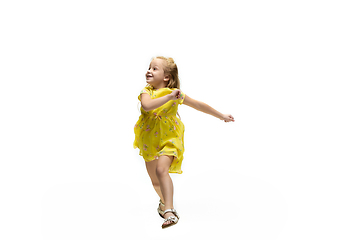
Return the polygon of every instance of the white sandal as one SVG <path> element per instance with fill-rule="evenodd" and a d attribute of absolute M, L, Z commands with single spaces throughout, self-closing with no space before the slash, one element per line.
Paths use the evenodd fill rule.
<path fill-rule="evenodd" d="M 168 209 L 164 211 L 164 215 L 169 212 L 171 212 L 176 216 L 171 216 L 166 219 L 165 220 L 163 224 L 162 227 L 163 229 L 171 226 L 177 224 L 177 221 L 178 223 L 180 216 L 179 218 L 179 214 L 178 214 L 175 209 Z M 164 225 L 165 221 L 166 222 L 168 221 L 172 222 L 166 225 Z"/>
<path fill-rule="evenodd" d="M 164 211 L 162 211 L 160 206 L 166 207 L 165 206 L 165 205 L 160 198 L 158 209 L 157 210 L 160 216 L 160 217 L 164 218 Z"/>

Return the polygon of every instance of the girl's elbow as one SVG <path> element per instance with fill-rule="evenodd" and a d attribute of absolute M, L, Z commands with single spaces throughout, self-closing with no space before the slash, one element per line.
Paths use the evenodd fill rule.
<path fill-rule="evenodd" d="M 202 102 L 198 102 L 195 106 L 194 108 L 200 111 L 207 111 L 205 110 L 209 107 L 208 106 L 207 104 Z"/>
<path fill-rule="evenodd" d="M 141 105 L 143 109 L 143 110 L 147 112 L 148 111 L 150 111 L 150 109 L 148 108 L 149 107 L 144 104 L 141 104 Z"/>

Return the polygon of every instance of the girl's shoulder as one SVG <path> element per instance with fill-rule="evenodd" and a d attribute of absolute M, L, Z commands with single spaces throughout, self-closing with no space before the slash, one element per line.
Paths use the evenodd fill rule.
<path fill-rule="evenodd" d="M 151 86 L 145 86 L 140 92 L 138 96 L 138 100 L 141 101 L 141 96 L 143 93 L 147 93 L 148 94 L 152 97 L 153 93 L 153 90 Z"/>
<path fill-rule="evenodd" d="M 140 94 L 145 93 L 149 93 L 150 94 L 153 90 L 153 88 L 148 86 L 145 86 L 140 92 Z"/>

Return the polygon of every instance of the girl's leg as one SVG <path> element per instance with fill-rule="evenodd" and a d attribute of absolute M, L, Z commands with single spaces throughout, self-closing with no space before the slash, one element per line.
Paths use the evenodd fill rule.
<path fill-rule="evenodd" d="M 156 175 L 158 179 L 160 184 L 160 188 L 165 201 L 164 200 L 165 205 L 165 209 L 173 209 L 173 184 L 169 174 L 169 169 L 173 160 L 174 156 L 168 156 L 164 155 L 159 157 L 156 168 Z M 164 215 L 165 219 L 169 217 L 170 216 L 174 216 L 174 214 L 172 213 L 167 213 Z M 169 224 L 172 222 L 168 221 L 163 224 L 165 225 Z"/>
<path fill-rule="evenodd" d="M 158 160 L 159 159 L 155 159 L 155 160 L 149 162 L 145 162 L 146 164 L 147 171 L 151 180 L 153 186 L 155 190 L 159 196 L 162 202 L 165 203 L 164 198 L 161 191 L 160 184 L 160 183 L 156 174 L 156 168 Z M 162 206 L 161 205 L 161 210 L 164 210 Z"/>

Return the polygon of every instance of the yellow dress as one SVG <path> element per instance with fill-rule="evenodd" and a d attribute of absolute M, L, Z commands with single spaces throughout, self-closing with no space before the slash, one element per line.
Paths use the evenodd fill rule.
<path fill-rule="evenodd" d="M 183 123 L 176 115 L 178 109 L 178 105 L 183 103 L 185 95 L 182 91 L 179 100 L 171 100 L 160 107 L 147 112 L 141 107 L 141 114 L 134 127 L 135 139 L 133 146 L 140 149 L 139 155 L 143 156 L 144 160 L 148 162 L 156 159 L 160 156 L 165 155 L 175 156 L 168 172 L 182 174 L 181 165 L 183 160 L 184 146 L 184 134 L 185 128 Z M 171 93 L 171 92 L 177 88 L 163 88 L 155 90 L 150 86 L 143 88 L 138 98 L 141 102 L 141 93 L 148 93 L 152 99 L 161 97 Z"/>

